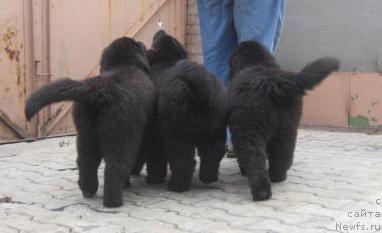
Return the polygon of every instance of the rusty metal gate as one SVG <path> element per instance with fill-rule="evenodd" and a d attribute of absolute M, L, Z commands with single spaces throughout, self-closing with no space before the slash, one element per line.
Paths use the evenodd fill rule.
<path fill-rule="evenodd" d="M 74 129 L 70 114 L 72 104 L 68 103 L 55 104 L 42 110 L 31 122 L 26 122 L 24 114 L 24 104 L 28 95 L 38 88 L 61 77 L 70 77 L 76 79 L 84 79 L 97 73 L 99 59 L 103 48 L 114 38 L 124 35 L 137 38 L 149 45 L 153 35 L 157 29 L 157 20 L 160 14 L 165 29 L 184 43 L 186 31 L 186 0 L 64 0 L 0 0 L 0 142 L 29 138 L 50 136 L 71 133 Z"/>

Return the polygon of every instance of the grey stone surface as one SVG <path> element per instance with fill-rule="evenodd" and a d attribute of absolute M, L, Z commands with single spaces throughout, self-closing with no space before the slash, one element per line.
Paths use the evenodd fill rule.
<path fill-rule="evenodd" d="M 23 143 L 0 146 L 0 233 L 27 232 L 70 232 L 125 233 L 129 232 L 170 233 L 193 232 L 197 233 L 294 232 L 314 233 L 329 232 L 382 232 L 382 230 L 374 229 L 368 231 L 342 230 L 344 225 L 356 225 L 358 221 L 368 227 L 382 225 L 382 217 L 354 217 L 355 213 L 371 212 L 375 214 L 382 211 L 382 204 L 377 204 L 377 200 L 382 199 L 382 135 L 371 135 L 352 133 L 339 133 L 305 130 L 300 130 L 294 164 L 285 183 L 273 184 L 273 196 L 271 200 L 263 202 L 252 202 L 246 178 L 240 175 L 235 159 L 224 159 L 222 163 L 220 181 L 211 185 L 202 185 L 195 176 L 191 191 L 180 194 L 167 191 L 164 186 L 148 186 L 144 184 L 144 176 L 133 178 L 131 188 L 126 189 L 124 197 L 125 203 L 124 207 L 113 209 L 102 208 L 102 185 L 95 199 L 84 199 L 77 187 L 77 171 L 75 163 L 76 154 L 74 137 L 57 138 L 29 143 Z M 102 182 L 102 166 L 99 174 Z"/>
<path fill-rule="evenodd" d="M 379 45 L 382 38 L 382 26 L 381 21 L 382 1 L 378 0 L 369 0 L 365 1 L 353 0 L 320 0 L 316 1 L 308 0 L 287 0 L 287 7 L 283 31 L 281 37 L 280 43 L 276 56 L 282 66 L 289 70 L 299 70 L 307 63 L 316 59 L 321 56 L 333 55 L 341 59 L 341 71 L 354 72 L 381 72 L 382 47 Z"/>

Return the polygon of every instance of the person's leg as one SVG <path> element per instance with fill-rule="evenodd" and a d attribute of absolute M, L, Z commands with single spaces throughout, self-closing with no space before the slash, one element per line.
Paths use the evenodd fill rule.
<path fill-rule="evenodd" d="M 286 0 L 236 0 L 234 6 L 234 20 L 237 36 L 239 42 L 251 40 L 257 41 L 263 44 L 270 52 L 274 53 L 278 42 L 283 21 L 286 2 Z"/>
<path fill-rule="evenodd" d="M 198 9 L 202 42 L 204 57 L 204 64 L 209 71 L 214 74 L 227 86 L 229 82 L 228 74 L 229 70 L 228 63 L 229 58 L 237 44 L 236 35 L 233 19 L 233 0 L 198 0 Z"/>
<path fill-rule="evenodd" d="M 228 78 L 229 71 L 228 62 L 231 55 L 237 45 L 237 38 L 233 20 L 233 8 L 234 0 L 198 0 L 198 10 L 204 59 L 204 64 L 209 71 L 215 75 L 228 87 L 229 83 L 229 76 Z M 229 131 L 227 131 L 227 144 L 231 146 L 231 135 Z"/>

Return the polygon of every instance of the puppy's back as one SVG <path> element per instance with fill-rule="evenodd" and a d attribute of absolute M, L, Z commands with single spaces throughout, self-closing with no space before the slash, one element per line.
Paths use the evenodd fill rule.
<path fill-rule="evenodd" d="M 182 60 L 161 74 L 160 93 L 158 109 L 160 117 L 171 118 L 173 123 L 177 122 L 180 125 L 187 125 L 192 129 L 199 130 L 204 127 L 214 127 L 215 124 L 221 124 L 226 115 L 226 91 L 221 82 L 214 76 L 207 71 L 204 66 L 187 60 Z"/>

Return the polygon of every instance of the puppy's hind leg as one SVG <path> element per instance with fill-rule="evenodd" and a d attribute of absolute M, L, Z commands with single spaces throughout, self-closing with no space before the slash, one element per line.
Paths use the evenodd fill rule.
<path fill-rule="evenodd" d="M 147 159 L 146 156 L 147 156 L 146 153 L 139 153 L 135 162 L 135 164 L 131 172 L 131 175 L 135 176 L 139 176 L 140 175 L 144 165 Z"/>
<path fill-rule="evenodd" d="M 172 191 L 179 192 L 187 191 L 190 187 L 191 183 L 196 162 L 195 161 L 195 148 L 194 144 L 180 139 L 175 139 L 171 140 L 167 140 L 164 144 L 164 152 L 170 164 L 170 168 L 172 173 L 171 177 L 168 183 L 168 189 Z"/>
<path fill-rule="evenodd" d="M 89 132 L 85 135 L 83 131 L 79 131 L 77 138 L 77 148 L 78 154 L 77 163 L 79 170 L 79 179 L 78 183 L 81 190 L 85 198 L 90 198 L 94 196 L 97 191 L 98 187 L 98 178 L 97 174 L 99 165 L 101 161 L 101 157 L 98 145 L 98 141 L 94 132 L 93 133 Z"/>
<path fill-rule="evenodd" d="M 104 191 L 104 195 L 103 202 L 106 207 L 120 207 L 123 203 L 123 196 L 122 192 L 125 185 L 127 177 L 128 179 L 127 171 L 129 170 L 127 162 L 116 158 L 114 156 L 105 157 Z"/>
<path fill-rule="evenodd" d="M 147 172 L 146 183 L 151 184 L 160 184 L 164 183 L 166 179 L 167 169 L 167 160 L 164 155 L 162 147 L 162 141 L 158 134 L 157 130 L 153 129 L 146 139 L 145 143 L 146 147 L 145 151 L 147 160 Z"/>
<path fill-rule="evenodd" d="M 105 162 L 104 181 L 104 195 L 103 202 L 106 207 L 120 207 L 123 203 L 123 190 L 125 186 L 129 184 L 128 179 L 139 149 L 141 137 L 141 133 L 137 132 L 134 136 L 130 136 L 125 132 L 132 132 L 127 128 L 118 128 L 118 131 L 109 129 L 109 131 L 103 130 L 102 140 L 100 140 L 100 145 Z"/>
<path fill-rule="evenodd" d="M 274 137 L 269 141 L 267 148 L 267 152 L 269 156 L 269 172 L 270 178 L 272 182 L 281 182 L 287 179 L 287 171 L 290 167 L 292 165 L 295 146 L 297 134 L 297 129 L 284 129 L 276 133 Z"/>
<path fill-rule="evenodd" d="M 148 158 L 151 153 L 156 153 L 156 145 L 155 147 L 156 140 L 155 136 L 154 127 L 150 124 L 145 127 L 144 133 L 139 150 L 139 152 L 135 162 L 135 164 L 131 172 L 131 175 L 138 176 L 139 176 L 145 163 L 147 162 Z"/>
<path fill-rule="evenodd" d="M 161 146 L 156 146 L 157 150 L 155 152 L 154 150 L 150 153 L 148 154 L 147 161 L 147 172 L 146 183 L 151 184 L 161 184 L 165 182 L 167 173 L 167 160 L 161 148 Z"/>
<path fill-rule="evenodd" d="M 244 168 L 245 172 L 247 175 L 253 198 L 253 200 L 257 201 L 266 200 L 271 197 L 271 186 L 269 176 L 266 169 L 266 160 L 267 158 L 265 141 L 262 137 L 250 134 L 246 137 L 241 135 L 240 140 L 236 139 L 235 135 L 235 131 L 233 131 L 233 141 L 235 149 L 238 154 L 239 158 L 239 162 L 242 168 Z M 242 134 L 243 132 L 239 132 Z"/>
<path fill-rule="evenodd" d="M 200 161 L 199 178 L 203 183 L 207 184 L 218 181 L 218 177 L 220 162 L 223 157 L 225 153 L 225 144 L 226 139 L 225 134 L 225 129 L 224 134 L 219 137 L 212 138 L 204 138 L 204 140 L 201 140 L 198 146 L 198 154 L 200 157 L 201 163 Z"/>

